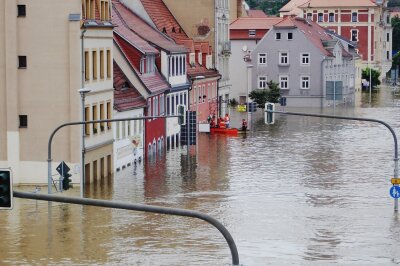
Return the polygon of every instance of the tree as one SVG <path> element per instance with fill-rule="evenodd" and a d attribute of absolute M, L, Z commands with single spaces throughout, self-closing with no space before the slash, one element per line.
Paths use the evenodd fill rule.
<path fill-rule="evenodd" d="M 381 84 L 380 80 L 379 79 L 381 73 L 377 70 L 371 68 L 371 71 L 370 68 L 368 66 L 367 68 L 362 70 L 362 79 L 364 79 L 368 81 L 369 83 L 370 79 L 370 71 L 371 73 L 371 74 L 372 80 L 371 78 L 372 83 L 371 87 L 375 87 Z"/>
<path fill-rule="evenodd" d="M 393 28 L 392 43 L 392 50 L 396 52 L 400 51 L 400 18 L 397 16 L 396 16 L 391 19 L 391 23 Z"/>
<path fill-rule="evenodd" d="M 251 99 L 255 102 L 256 102 L 259 108 L 264 108 L 266 102 L 274 103 L 278 103 L 280 98 L 280 91 L 279 84 L 275 82 L 271 81 L 267 82 L 268 88 L 266 89 L 257 89 L 252 91 L 249 95 L 250 99 Z"/>

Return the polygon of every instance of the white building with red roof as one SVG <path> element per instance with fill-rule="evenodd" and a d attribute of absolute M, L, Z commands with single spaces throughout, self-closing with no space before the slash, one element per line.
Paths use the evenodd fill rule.
<path fill-rule="evenodd" d="M 231 99 L 235 99 L 240 104 L 246 104 L 248 92 L 248 72 L 247 65 L 249 64 L 250 54 L 254 49 L 258 43 L 273 26 L 283 20 L 282 18 L 276 17 L 259 16 L 257 17 L 244 17 L 236 19 L 230 26 L 230 37 L 232 53 L 230 59 L 230 63 L 229 68 L 231 72 L 231 76 L 232 86 L 230 95 Z"/>
<path fill-rule="evenodd" d="M 287 98 L 287 106 L 294 107 L 325 107 L 340 104 L 350 104 L 354 103 L 355 81 L 355 52 L 352 46 L 346 45 L 352 42 L 345 42 L 341 39 L 331 34 L 327 33 L 325 29 L 317 24 L 298 17 L 287 17 L 275 25 L 256 46 L 251 53 L 251 63 L 253 67 L 251 80 L 253 89 L 265 89 L 269 80 L 279 83 L 282 97 Z"/>

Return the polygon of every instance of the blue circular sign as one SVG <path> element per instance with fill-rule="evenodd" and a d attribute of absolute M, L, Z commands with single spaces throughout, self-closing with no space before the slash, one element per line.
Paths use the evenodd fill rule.
<path fill-rule="evenodd" d="M 392 186 L 390 190 L 390 193 L 391 197 L 396 198 L 394 199 L 400 198 L 400 187 L 398 186 Z"/>

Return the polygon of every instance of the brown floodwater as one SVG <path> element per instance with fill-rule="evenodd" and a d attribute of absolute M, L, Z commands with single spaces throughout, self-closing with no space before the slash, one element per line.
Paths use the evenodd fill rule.
<path fill-rule="evenodd" d="M 237 245 L 241 265 L 400 265 L 400 221 L 393 211 L 393 200 L 389 196 L 390 179 L 393 175 L 393 139 L 389 131 L 379 124 L 306 117 L 277 115 L 275 125 L 269 126 L 263 124 L 263 113 L 260 111 L 252 116 L 252 133 L 236 137 L 214 136 L 200 133 L 198 150 L 192 148 L 188 154 L 185 148 L 171 150 L 152 161 L 123 169 L 111 179 L 101 181 L 86 188 L 86 197 L 189 209 L 204 212 L 216 218 L 230 231 Z M 203 221 L 189 218 L 120 210 L 19 199 L 15 199 L 14 210 L 0 212 L 0 265 L 228 265 L 232 262 L 229 248 L 219 231 Z M 400 99 L 393 98 L 388 89 L 373 95 L 372 107 L 368 103 L 368 94 L 359 95 L 356 107 L 336 108 L 335 113 L 339 115 L 374 118 L 386 121 L 398 132 L 400 127 Z M 292 111 L 321 113 L 321 109 L 286 109 Z M 79 188 L 75 188 L 63 194 L 79 197 Z M 239 123 L 240 114 L 232 113 L 233 124 Z M 21 191 L 34 191 L 35 187 L 17 187 Z M 334 109 L 325 109 L 323 113 L 332 114 Z M 40 193 L 47 193 L 47 187 L 42 187 Z"/>

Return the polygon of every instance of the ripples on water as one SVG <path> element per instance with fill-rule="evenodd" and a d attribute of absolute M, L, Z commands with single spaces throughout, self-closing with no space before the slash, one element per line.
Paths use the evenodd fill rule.
<path fill-rule="evenodd" d="M 274 126 L 264 126 L 261 111 L 253 116 L 254 132 L 235 138 L 201 135 L 197 158 L 195 149 L 191 150 L 189 157 L 183 148 L 165 153 L 165 159 L 126 169 L 116 174 L 113 182 L 104 182 L 88 188 L 89 197 L 198 210 L 211 215 L 223 223 L 232 234 L 238 247 L 241 263 L 245 265 L 392 265 L 399 264 L 400 221 L 393 217 L 393 200 L 389 198 L 390 179 L 393 175 L 393 138 L 387 129 L 379 124 L 278 115 Z M 225 241 L 217 230 L 204 222 L 194 219 L 126 211 L 77 206 L 53 203 L 50 207 L 47 203 L 16 199 L 15 209 L 10 212 L 2 212 L 0 219 L 0 265 L 40 265 L 44 264 L 103 265 L 228 265 L 231 261 L 230 253 Z M 384 94 L 375 98 L 373 108 L 336 109 L 338 115 L 375 118 L 385 120 L 398 131 L 400 123 L 397 101 Z M 66 194 L 79 195 L 79 190 L 75 189 Z M 319 112 L 311 109 L 294 111 Z M 324 110 L 331 114 L 333 110 Z"/>

